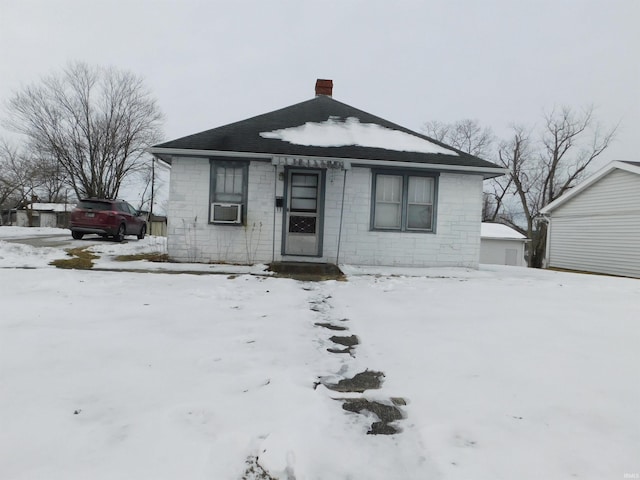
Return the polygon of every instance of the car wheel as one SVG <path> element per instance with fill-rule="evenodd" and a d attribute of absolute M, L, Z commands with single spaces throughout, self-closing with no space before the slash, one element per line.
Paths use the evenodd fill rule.
<path fill-rule="evenodd" d="M 80 232 L 74 231 L 72 231 L 72 238 L 78 240 L 82 239 L 84 234 Z"/>
<path fill-rule="evenodd" d="M 125 232 L 125 226 L 124 224 L 120 224 L 120 225 L 117 232 L 114 237 L 114 240 L 117 242 L 121 242 L 124 240 Z"/>
<path fill-rule="evenodd" d="M 146 224 L 143 224 L 141 228 L 140 232 L 137 237 L 140 240 L 144 239 L 146 232 Z"/>

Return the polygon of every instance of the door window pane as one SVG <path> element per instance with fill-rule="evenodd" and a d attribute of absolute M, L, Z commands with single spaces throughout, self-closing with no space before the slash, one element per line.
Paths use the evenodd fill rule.
<path fill-rule="evenodd" d="M 291 210 L 296 211 L 301 211 L 316 212 L 317 206 L 316 199 L 296 198 L 291 198 Z"/>
<path fill-rule="evenodd" d="M 290 207 L 292 211 L 302 211 L 315 213 L 317 211 L 318 181 L 319 176 L 316 174 L 300 174 L 292 173 L 291 178 L 291 198 Z"/>
<path fill-rule="evenodd" d="M 291 215 L 289 221 L 289 233 L 316 234 L 316 217 L 300 216 L 295 216 Z"/>
<path fill-rule="evenodd" d="M 292 173 L 291 180 L 292 186 L 304 186 L 317 187 L 318 183 L 318 174 L 310 174 Z"/>
<path fill-rule="evenodd" d="M 306 187 L 292 186 L 292 197 L 297 198 L 306 198 L 315 199 L 317 196 L 317 187 Z"/>

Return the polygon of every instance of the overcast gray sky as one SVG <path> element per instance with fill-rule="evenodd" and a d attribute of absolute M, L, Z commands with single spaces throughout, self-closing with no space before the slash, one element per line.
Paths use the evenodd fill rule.
<path fill-rule="evenodd" d="M 335 99 L 418 131 L 427 120 L 450 122 L 465 118 L 476 119 L 503 135 L 511 123 L 540 124 L 543 112 L 566 104 L 578 109 L 593 103 L 598 118 L 607 126 L 621 122 L 617 140 L 602 160 L 638 160 L 640 125 L 640 0 L 470 0 L 414 1 L 340 0 L 172 1 L 0 0 L 0 99 L 3 103 L 13 92 L 74 60 L 128 69 L 144 77 L 166 117 L 165 138 L 169 140 L 284 107 L 313 97 L 316 78 L 333 78 Z"/>

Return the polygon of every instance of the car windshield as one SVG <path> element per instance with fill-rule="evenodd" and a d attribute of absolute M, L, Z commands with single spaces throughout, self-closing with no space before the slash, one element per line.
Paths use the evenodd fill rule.
<path fill-rule="evenodd" d="M 103 211 L 104 210 L 111 210 L 111 203 L 107 202 L 95 201 L 85 200 L 79 202 L 77 208 L 91 210 Z"/>

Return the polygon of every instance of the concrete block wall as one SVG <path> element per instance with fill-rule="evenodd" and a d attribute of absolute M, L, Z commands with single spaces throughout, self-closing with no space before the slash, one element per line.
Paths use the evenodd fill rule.
<path fill-rule="evenodd" d="M 283 182 L 279 174 L 285 170 L 282 166 L 276 168 L 268 162 L 250 162 L 249 173 L 247 222 L 245 226 L 215 225 L 208 223 L 209 201 L 209 161 L 205 158 L 175 158 L 172 166 L 168 215 L 168 248 L 170 257 L 175 261 L 214 263 L 221 262 L 247 264 L 286 260 L 298 260 L 322 262 L 337 262 L 358 265 L 433 266 L 459 266 L 477 268 L 479 260 L 482 193 L 482 177 L 477 175 L 442 173 L 439 178 L 436 233 L 415 233 L 370 231 L 371 197 L 372 178 L 370 169 L 357 167 L 347 171 L 343 220 L 339 255 L 337 259 L 344 171 L 328 170 L 326 175 L 323 238 L 323 256 L 318 258 L 281 256 L 283 209 L 274 214 L 275 196 L 283 196 Z"/>
<path fill-rule="evenodd" d="M 269 262 L 272 258 L 274 207 L 274 168 L 269 162 L 251 162 L 249 168 L 248 203 L 246 214 L 246 225 L 213 225 L 208 222 L 209 209 L 210 165 L 208 158 L 175 158 L 172 164 L 168 213 L 168 252 L 173 260 L 183 262 L 251 264 Z M 276 246 L 280 240 L 280 230 L 276 228 Z"/>
<path fill-rule="evenodd" d="M 479 260 L 482 193 L 482 177 L 477 175 L 441 173 L 438 182 L 438 196 L 436 226 L 436 233 L 419 233 L 370 231 L 371 194 L 372 176 L 370 169 L 364 168 L 355 168 L 348 173 L 342 238 L 339 263 L 362 265 L 415 266 L 459 266 L 477 268 Z"/>

